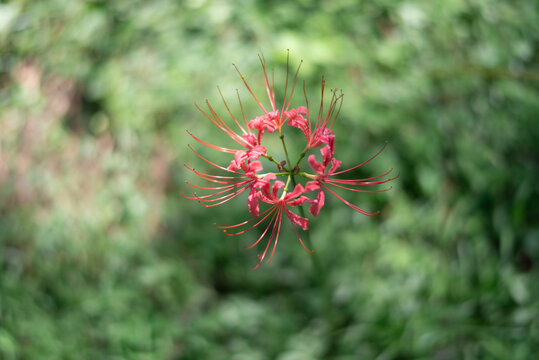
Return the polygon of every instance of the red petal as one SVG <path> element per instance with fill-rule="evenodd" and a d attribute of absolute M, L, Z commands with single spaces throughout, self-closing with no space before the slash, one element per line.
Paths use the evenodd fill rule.
<path fill-rule="evenodd" d="M 308 219 L 300 216 L 292 212 L 286 208 L 285 207 L 285 211 L 288 217 L 292 223 L 297 225 L 301 227 L 304 230 L 308 230 Z"/>
<path fill-rule="evenodd" d="M 305 190 L 301 184 L 297 184 L 292 192 L 291 192 L 286 195 L 285 194 L 284 200 L 287 201 L 287 200 L 295 198 L 301 195 L 305 192 Z"/>
<path fill-rule="evenodd" d="M 320 189 L 320 185 L 318 181 L 311 181 L 307 183 L 305 187 L 305 192 L 309 192 L 315 190 Z"/>
<path fill-rule="evenodd" d="M 251 188 L 251 190 L 248 196 L 248 208 L 250 213 L 254 216 L 259 216 L 259 206 L 257 194 L 258 190 L 254 189 L 256 188 Z"/>
<path fill-rule="evenodd" d="M 324 173 L 325 168 L 322 164 L 317 161 L 316 160 L 314 155 L 310 155 L 308 158 L 308 161 L 314 171 L 320 175 L 323 175 Z"/>
<path fill-rule="evenodd" d="M 329 170 L 327 175 L 329 176 L 334 173 L 334 172 L 338 170 L 338 169 L 342 163 L 341 161 L 337 160 L 334 158 L 332 158 L 331 161 L 331 166 L 330 170 Z"/>
<path fill-rule="evenodd" d="M 313 216 L 317 216 L 319 212 L 324 205 L 325 201 L 325 195 L 321 187 L 319 190 L 317 197 L 315 198 L 317 199 L 309 200 L 310 204 L 309 211 Z"/>
<path fill-rule="evenodd" d="M 273 186 L 272 189 L 272 196 L 275 198 L 277 198 L 277 194 L 278 190 L 284 187 L 285 185 L 285 183 L 281 181 L 275 181 Z"/>

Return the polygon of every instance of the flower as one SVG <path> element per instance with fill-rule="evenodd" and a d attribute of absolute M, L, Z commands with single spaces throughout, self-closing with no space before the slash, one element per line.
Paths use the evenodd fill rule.
<path fill-rule="evenodd" d="M 254 93 L 242 74 L 234 63 L 232 63 L 242 80 L 248 91 L 265 114 L 256 117 L 248 123 L 249 128 L 259 130 L 259 140 L 266 129 L 271 133 L 278 129 L 279 134 L 282 135 L 282 126 L 286 124 L 290 117 L 291 112 L 298 109 L 293 109 L 289 110 L 290 105 L 294 91 L 297 78 L 301 65 L 303 61 L 300 62 L 292 82 L 290 93 L 288 95 L 289 71 L 289 54 L 287 51 L 286 79 L 282 107 L 281 105 L 280 112 L 276 105 L 274 84 L 269 82 L 267 72 L 265 59 L 262 55 L 258 54 L 259 59 L 263 70 L 266 92 L 271 106 L 271 111 L 266 110 L 266 109 Z"/>
<path fill-rule="evenodd" d="M 204 110 L 195 104 L 199 111 L 239 146 L 234 148 L 224 147 L 209 143 L 188 132 L 198 143 L 231 156 L 229 166 L 221 166 L 206 159 L 189 146 L 194 153 L 208 164 L 222 171 L 222 176 L 199 171 L 185 165 L 188 170 L 211 184 L 203 186 L 186 183 L 192 188 L 206 192 L 202 195 L 183 196 L 197 201 L 205 207 L 214 207 L 225 203 L 247 192 L 247 210 L 253 217 L 240 223 L 226 226 L 216 225 L 229 236 L 237 236 L 264 224 L 261 235 L 246 249 L 251 249 L 266 239 L 266 244 L 257 264 L 253 269 L 257 269 L 272 249 L 268 262 L 272 260 L 277 246 L 284 214 L 288 218 L 301 245 L 307 252 L 311 253 L 297 228 L 307 231 L 309 227 L 309 219 L 305 216 L 302 205 L 309 202 L 309 213 L 317 217 L 324 205 L 327 191 L 356 211 L 364 215 L 373 216 L 379 213 L 366 211 L 351 203 L 335 192 L 334 188 L 359 192 L 376 193 L 392 189 L 369 190 L 362 187 L 387 183 L 399 177 L 387 178 L 392 169 L 381 175 L 359 179 L 342 179 L 338 177 L 371 162 L 384 150 L 386 145 L 376 154 L 362 163 L 351 168 L 339 171 L 342 163 L 335 158 L 335 134 L 332 127 L 341 109 L 343 97 L 334 88 L 327 109 L 324 103 L 325 81 L 322 77 L 320 105 L 316 120 L 312 121 L 307 94 L 303 83 L 305 103 L 292 106 L 292 98 L 301 62 L 294 76 L 289 90 L 289 57 L 287 53 L 286 80 L 282 105 L 277 106 L 273 81 L 269 83 L 264 56 L 258 55 L 262 66 L 265 88 L 271 107 L 265 107 L 253 91 L 236 65 L 233 65 L 248 91 L 261 110 L 248 120 L 237 90 L 242 120 L 238 120 L 233 114 L 219 89 L 219 93 L 226 108 L 235 125 L 233 130 L 216 112 L 206 99 L 208 110 Z M 290 128 L 283 125 L 300 129 L 305 136 L 305 147 L 293 163 L 285 141 L 285 130 Z M 275 142 L 265 142 L 264 135 L 279 133 L 285 159 L 276 160 L 272 155 Z M 277 166 L 276 172 L 263 172 L 262 157 Z M 301 171 L 302 161 L 306 155 L 314 174 Z M 315 154 L 308 154 L 318 147 L 323 160 L 318 161 Z M 296 177 L 305 178 L 305 185 L 296 183 Z M 286 177 L 286 183 L 276 178 L 280 176 Z M 305 195 L 316 190 L 316 196 Z"/>
<path fill-rule="evenodd" d="M 337 89 L 332 90 L 332 97 L 330 101 L 329 107 L 326 113 L 324 113 L 324 99 L 325 79 L 322 79 L 321 92 L 321 102 L 316 122 L 315 121 L 314 129 L 312 126 L 307 95 L 305 89 L 305 83 L 303 84 L 306 106 L 291 110 L 287 114 L 290 118 L 288 125 L 298 128 L 302 130 L 307 140 L 307 144 L 304 152 L 330 142 L 334 135 L 333 131 L 331 129 L 340 111 L 342 104 L 343 94 L 337 95 Z M 306 119 L 301 115 L 307 115 L 307 119 Z"/>
<path fill-rule="evenodd" d="M 385 148 L 387 144 L 387 142 L 378 153 L 362 163 L 346 170 L 337 171 L 342 162 L 334 158 L 334 143 L 332 138 L 329 144 L 324 147 L 320 150 L 324 161 L 321 163 L 316 160 L 314 155 L 309 156 L 308 161 L 311 167 L 316 173 L 316 175 L 309 175 L 314 181 L 307 182 L 305 189 L 308 191 L 318 190 L 317 198 L 309 200 L 310 204 L 309 210 L 313 216 L 317 216 L 320 210 L 324 206 L 325 198 L 323 190 L 326 190 L 335 196 L 341 201 L 356 211 L 367 216 L 375 216 L 379 214 L 379 211 L 372 213 L 362 209 L 352 204 L 330 189 L 327 185 L 331 185 L 339 188 L 356 192 L 372 193 L 389 191 L 391 187 L 380 190 L 367 190 L 348 187 L 350 186 L 364 186 L 385 184 L 399 177 L 399 174 L 395 177 L 383 180 L 372 181 L 389 175 L 393 169 L 391 169 L 385 173 L 374 177 L 359 179 L 340 179 L 334 178 L 334 176 L 348 172 L 358 168 L 368 163 L 378 156 Z"/>
<path fill-rule="evenodd" d="M 302 246 L 307 252 L 312 253 L 305 245 L 296 229 L 296 225 L 300 227 L 304 230 L 308 230 L 308 219 L 298 215 L 289 210 L 289 207 L 293 207 L 301 205 L 310 199 L 301 195 L 306 191 L 301 184 L 296 185 L 293 191 L 289 193 L 285 189 L 279 197 L 278 192 L 281 188 L 285 187 L 285 183 L 281 181 L 275 181 L 271 187 L 271 192 L 269 182 L 265 182 L 261 188 L 261 190 L 256 192 L 257 198 L 267 204 L 271 204 L 270 208 L 248 220 L 234 225 L 226 226 L 214 225 L 222 230 L 229 236 L 235 236 L 240 235 L 258 226 L 267 219 L 270 218 L 269 222 L 262 234 L 254 243 L 245 249 L 250 249 L 257 245 L 266 235 L 271 227 L 271 233 L 264 251 L 259 257 L 259 262 L 252 270 L 256 270 L 260 265 L 266 256 L 272 243 L 274 245 L 268 262 L 271 262 L 275 252 L 281 228 L 283 213 L 288 217 L 297 236 Z M 235 233 L 227 233 L 228 229 L 235 229 L 243 226 L 255 222 L 245 229 Z"/>
<path fill-rule="evenodd" d="M 243 170 L 244 174 L 220 166 L 211 162 L 203 157 L 189 146 L 191 150 L 206 162 L 215 167 L 236 175 L 237 176 L 223 176 L 207 174 L 196 170 L 186 165 L 185 167 L 200 177 L 212 183 L 222 184 L 222 186 L 208 187 L 195 185 L 185 182 L 190 186 L 197 189 L 208 190 L 214 190 L 215 192 L 207 195 L 199 196 L 195 193 L 194 196 L 188 196 L 181 194 L 188 199 L 196 199 L 205 207 L 211 207 L 220 205 L 238 196 L 246 190 L 250 190 L 248 205 L 249 210 L 253 215 L 257 216 L 259 211 L 258 202 L 252 200 L 256 198 L 256 190 L 261 188 L 267 183 L 269 186 L 269 180 L 275 179 L 275 175 L 271 173 L 263 175 L 258 175 L 257 172 L 263 169 L 262 164 L 258 161 L 249 162 L 240 164 L 240 168 Z"/>

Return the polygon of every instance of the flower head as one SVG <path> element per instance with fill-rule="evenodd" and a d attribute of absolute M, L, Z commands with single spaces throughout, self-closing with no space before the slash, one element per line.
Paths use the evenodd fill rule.
<path fill-rule="evenodd" d="M 361 189 L 357 187 L 385 184 L 399 177 L 399 175 L 381 180 L 377 180 L 390 174 L 393 168 L 383 174 L 374 177 L 359 179 L 339 179 L 334 176 L 352 171 L 368 163 L 378 156 L 385 148 L 385 143 L 380 151 L 370 158 L 362 163 L 346 170 L 337 171 L 342 162 L 335 159 L 333 154 L 334 150 L 333 141 L 320 150 L 323 160 L 322 164 L 315 159 L 315 155 L 310 155 L 308 161 L 311 167 L 317 174 L 310 177 L 315 181 L 311 181 L 306 184 L 306 189 L 310 191 L 314 190 L 318 190 L 318 196 L 314 199 L 310 200 L 310 206 L 309 210 L 313 216 L 317 216 L 320 210 L 324 206 L 325 196 L 323 190 L 326 190 L 335 196 L 341 201 L 356 211 L 367 216 L 374 216 L 379 214 L 380 211 L 373 213 L 362 209 L 344 199 L 327 186 L 328 185 L 355 192 L 372 193 L 389 191 L 391 187 L 379 190 L 371 190 Z"/>
<path fill-rule="evenodd" d="M 233 65 L 249 93 L 261 110 L 248 120 L 238 92 L 238 99 L 241 111 L 240 121 L 232 112 L 220 91 L 220 96 L 234 125 L 228 125 L 206 99 L 207 111 L 195 104 L 199 111 L 231 139 L 236 144 L 232 148 L 211 144 L 188 132 L 198 143 L 231 156 L 229 165 L 222 166 L 209 161 L 189 146 L 192 151 L 205 162 L 224 174 L 218 175 L 200 171 L 186 165 L 187 169 L 210 184 L 203 186 L 186 183 L 196 190 L 194 196 L 183 196 L 196 200 L 206 208 L 221 205 L 247 192 L 247 210 L 253 217 L 240 223 L 227 226 L 215 225 L 229 236 L 241 235 L 262 225 L 261 235 L 247 249 L 253 248 L 266 239 L 264 249 L 254 270 L 258 268 L 271 251 L 268 262 L 273 258 L 280 234 L 283 217 L 287 217 L 298 239 L 305 250 L 311 252 L 303 240 L 298 227 L 303 231 L 308 231 L 309 221 L 302 208 L 304 203 L 309 202 L 309 212 L 316 217 L 325 204 L 326 191 L 362 215 L 373 216 L 379 214 L 362 209 L 346 200 L 335 191 L 344 190 L 373 193 L 387 191 L 391 188 L 371 190 L 367 187 L 388 183 L 398 177 L 388 177 L 392 169 L 378 176 L 358 179 L 344 179 L 340 177 L 370 162 L 382 152 L 386 145 L 376 154 L 362 163 L 346 170 L 339 170 L 342 162 L 335 158 L 335 134 L 332 127 L 341 109 L 343 96 L 334 89 L 328 106 L 324 104 L 325 79 L 322 79 L 321 98 L 316 120 L 312 121 L 307 94 L 303 83 L 305 103 L 292 106 L 292 99 L 301 62 L 289 86 L 289 58 L 287 53 L 287 68 L 283 100 L 281 105 L 277 105 L 273 80 L 269 81 L 264 56 L 259 57 L 263 72 L 264 86 L 270 105 L 265 105 L 255 94 L 236 65 Z M 305 147 L 293 163 L 285 140 L 286 125 L 300 129 L 305 137 Z M 279 134 L 285 158 L 280 162 L 273 157 L 274 149 L 262 144 L 265 134 L 275 133 Z M 313 173 L 302 171 L 302 159 L 306 156 Z M 275 171 L 264 172 L 264 157 L 270 166 L 276 166 Z M 319 148 L 321 163 L 312 152 Z M 304 185 L 295 181 L 304 178 Z M 276 179 L 283 176 L 287 182 Z M 203 195 L 198 195 L 196 191 L 202 191 Z M 309 192 L 315 192 L 313 197 Z"/>

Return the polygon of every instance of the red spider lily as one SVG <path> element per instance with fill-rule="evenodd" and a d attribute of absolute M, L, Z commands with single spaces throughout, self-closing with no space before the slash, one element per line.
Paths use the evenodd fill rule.
<path fill-rule="evenodd" d="M 331 193 L 344 203 L 356 211 L 367 216 L 375 216 L 379 214 L 379 211 L 372 213 L 362 209 L 352 204 L 330 189 L 327 185 L 331 185 L 339 188 L 356 192 L 366 192 L 371 193 L 388 191 L 392 188 L 377 190 L 366 190 L 354 188 L 350 188 L 350 186 L 364 186 L 384 184 L 395 179 L 399 176 L 382 180 L 372 181 L 386 176 L 391 173 L 393 169 L 391 169 L 385 173 L 377 176 L 368 178 L 351 180 L 347 179 L 336 179 L 334 176 L 348 172 L 358 168 L 368 163 L 379 155 L 385 149 L 386 143 L 380 151 L 370 158 L 362 163 L 346 170 L 337 171 L 341 164 L 341 161 L 336 160 L 333 155 L 334 149 L 333 140 L 330 143 L 320 150 L 323 157 L 323 163 L 317 162 L 314 155 L 310 155 L 308 161 L 311 166 L 317 175 L 307 176 L 314 180 L 306 184 L 306 191 L 319 190 L 316 198 L 308 201 L 311 203 L 309 210 L 313 216 L 317 215 L 324 204 L 325 200 L 324 189 Z"/>
<path fill-rule="evenodd" d="M 301 238 L 296 226 L 307 231 L 309 223 L 301 207 L 307 200 L 310 204 L 309 212 L 316 217 L 324 205 L 326 190 L 357 212 L 369 216 L 376 216 L 379 212 L 371 213 L 352 204 L 336 193 L 334 188 L 360 192 L 382 192 L 391 189 L 373 190 L 365 190 L 363 186 L 384 184 L 399 177 L 387 178 L 392 169 L 381 175 L 360 179 L 339 179 L 338 176 L 356 169 L 370 162 L 384 150 L 386 145 L 377 153 L 369 159 L 358 165 L 348 169 L 339 171 L 342 162 L 334 158 L 335 136 L 332 127 L 341 110 L 343 95 L 334 88 L 329 105 L 324 106 L 325 81 L 322 77 L 320 103 L 316 120 L 312 119 L 304 83 L 305 106 L 290 108 L 300 66 L 299 65 L 289 87 L 289 58 L 287 54 L 286 79 L 282 105 L 277 105 L 275 97 L 274 83 L 268 79 L 265 59 L 259 55 L 264 77 L 265 88 L 271 107 L 264 106 L 254 93 L 237 67 L 233 64 L 249 93 L 263 112 L 248 122 L 238 92 L 238 98 L 242 117 L 239 121 L 232 113 L 220 90 L 219 92 L 226 108 L 235 125 L 229 126 L 216 112 L 206 99 L 208 110 L 203 110 L 197 106 L 198 110 L 238 145 L 239 149 L 217 146 L 204 141 L 187 131 L 196 141 L 215 150 L 234 155 L 229 166 L 223 167 L 204 158 L 189 146 L 192 151 L 207 163 L 225 172 L 225 175 L 214 175 L 196 170 L 186 165 L 186 168 L 211 184 L 206 186 L 187 184 L 192 187 L 207 192 L 200 196 L 195 192 L 194 196 L 183 196 L 189 199 L 194 199 L 206 207 L 218 206 L 231 200 L 248 191 L 247 204 L 248 211 L 253 217 L 238 224 L 227 226 L 216 226 L 221 229 L 229 236 L 240 235 L 264 223 L 264 228 L 259 238 L 246 249 L 256 247 L 260 242 L 267 241 L 257 264 L 253 270 L 258 268 L 265 258 L 272 261 L 280 234 L 283 216 L 287 216 L 303 248 L 312 254 Z M 285 125 L 298 128 L 305 134 L 306 145 L 293 164 L 285 140 Z M 279 133 L 286 160 L 279 161 L 268 153 L 268 149 L 261 144 L 264 133 Z M 322 162 L 317 162 L 315 155 L 309 155 L 308 162 L 316 174 L 305 173 L 300 168 L 301 161 L 311 150 L 320 147 Z M 262 174 L 262 164 L 257 160 L 261 157 L 265 157 L 276 165 L 279 172 Z M 294 187 L 293 191 L 288 192 L 288 184 L 295 184 L 295 176 L 301 176 L 309 179 L 305 187 L 299 184 Z M 307 198 L 304 194 L 318 189 L 315 198 Z M 288 176 L 287 184 L 276 180 L 277 176 Z M 268 204 L 269 208 L 263 211 L 260 210 L 259 202 Z M 290 209 L 299 205 L 299 215 Z M 270 246 L 273 248 L 269 257 Z"/>
<path fill-rule="evenodd" d="M 207 174 L 196 170 L 186 165 L 183 165 L 195 174 L 208 181 L 213 183 L 220 184 L 220 186 L 209 187 L 193 185 L 186 181 L 188 186 L 198 189 L 215 191 L 211 194 L 200 196 L 195 193 L 194 196 L 188 196 L 181 194 L 188 199 L 197 199 L 199 203 L 205 207 L 213 207 L 229 201 L 249 189 L 250 190 L 248 206 L 250 212 L 255 216 L 259 214 L 258 202 L 256 198 L 257 189 L 262 187 L 267 183 L 269 187 L 269 180 L 275 179 L 275 174 L 271 173 L 263 175 L 259 175 L 256 173 L 262 169 L 262 165 L 259 161 L 255 161 L 247 163 L 241 163 L 241 168 L 245 174 L 233 171 L 215 164 L 204 158 L 189 146 L 191 150 L 206 162 L 215 167 L 236 175 L 237 176 L 224 176 Z"/>
<path fill-rule="evenodd" d="M 302 246 L 307 252 L 312 253 L 305 245 L 298 232 L 295 225 L 299 226 L 304 230 L 308 230 L 308 219 L 300 216 L 290 211 L 288 207 L 294 207 L 302 204 L 309 199 L 301 195 L 306 191 L 301 184 L 296 185 L 293 191 L 289 193 L 285 191 L 278 197 L 278 191 L 286 185 L 281 181 L 275 181 L 270 192 L 270 186 L 269 182 L 263 184 L 260 191 L 257 192 L 257 197 L 262 201 L 272 205 L 269 209 L 248 220 L 235 225 L 225 226 L 216 226 L 224 231 L 229 236 L 236 236 L 244 233 L 258 226 L 267 219 L 271 219 L 260 237 L 251 245 L 245 248 L 249 250 L 261 242 L 271 227 L 271 233 L 264 251 L 259 257 L 259 262 L 252 270 L 256 270 L 260 265 L 266 256 L 272 243 L 274 245 L 268 262 L 271 262 L 276 248 L 280 232 L 282 222 L 283 212 L 287 215 L 298 238 Z M 235 233 L 228 233 L 227 230 L 241 227 L 244 226 L 250 226 L 245 229 Z"/>
<path fill-rule="evenodd" d="M 245 86 L 256 102 L 264 113 L 264 115 L 258 116 L 247 124 L 251 129 L 255 129 L 259 131 L 258 138 L 260 140 L 262 135 L 266 129 L 271 133 L 278 129 L 279 134 L 282 135 L 282 126 L 286 124 L 289 119 L 289 111 L 297 110 L 298 109 L 289 110 L 290 105 L 294 91 L 297 78 L 301 66 L 302 60 L 298 67 L 292 82 L 290 93 L 288 95 L 289 73 L 289 55 L 287 52 L 287 66 L 285 86 L 283 99 L 283 103 L 280 110 L 277 108 L 273 80 L 270 86 L 270 84 L 267 73 L 265 58 L 259 54 L 259 57 L 263 71 L 266 91 L 271 107 L 271 111 L 267 110 L 252 90 L 245 79 L 245 77 L 239 70 L 233 62 L 233 65 L 240 76 Z"/>
<path fill-rule="evenodd" d="M 308 100 L 307 97 L 304 82 L 304 93 L 307 106 L 292 110 L 286 115 L 290 117 L 289 125 L 298 128 L 302 130 L 307 140 L 305 151 L 315 148 L 324 144 L 328 144 L 334 136 L 333 132 L 331 129 L 340 111 L 342 104 L 343 94 L 337 95 L 337 89 L 332 90 L 332 97 L 327 112 L 324 114 L 324 98 L 325 80 L 322 78 L 321 93 L 321 99 L 320 106 L 317 118 L 313 128 L 312 126 Z M 307 119 L 306 119 L 301 115 L 307 115 Z"/>

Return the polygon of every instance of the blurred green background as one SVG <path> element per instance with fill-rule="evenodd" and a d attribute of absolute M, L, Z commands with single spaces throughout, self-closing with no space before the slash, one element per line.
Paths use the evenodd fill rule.
<path fill-rule="evenodd" d="M 538 65 L 539 3 L 527 0 L 417 0 L 261 1 L 24 0 L 0 2 L 0 359 L 307 359 L 533 359 L 539 346 L 539 71 Z M 211 224 L 232 224 L 248 218 L 245 198 L 209 210 L 181 197 L 185 180 L 196 181 L 183 166 L 184 162 L 203 170 L 203 163 L 186 148 L 189 142 L 213 160 L 227 163 L 219 153 L 204 150 L 185 133 L 186 128 L 212 143 L 232 145 L 193 105 L 208 98 L 221 114 L 225 111 L 215 86 L 219 84 L 234 111 L 239 111 L 234 92 L 239 87 L 249 116 L 258 115 L 230 62 L 236 62 L 257 93 L 263 95 L 262 75 L 256 55 L 262 49 L 281 93 L 288 47 L 293 68 L 303 59 L 301 74 L 312 102 L 318 101 L 321 77 L 345 93 L 343 108 L 334 129 L 337 135 L 336 155 L 349 167 L 368 159 L 388 139 L 388 149 L 361 173 L 374 176 L 394 166 L 401 174 L 390 193 L 345 195 L 366 210 L 382 210 L 377 218 L 362 217 L 331 196 L 309 232 L 324 274 L 317 273 L 289 225 L 284 226 L 274 260 L 255 271 L 256 250 L 244 250 L 260 232 L 256 230 L 239 237 L 227 237 Z"/>

